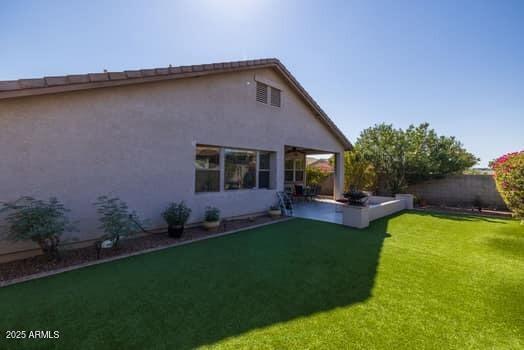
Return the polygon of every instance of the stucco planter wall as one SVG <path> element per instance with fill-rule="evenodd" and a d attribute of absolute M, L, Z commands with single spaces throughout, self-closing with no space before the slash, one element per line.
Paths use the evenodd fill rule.
<path fill-rule="evenodd" d="M 369 221 L 372 221 L 380 218 L 386 216 L 391 215 L 404 209 L 405 209 L 405 202 L 402 200 L 396 200 L 391 197 L 391 200 L 386 202 L 381 203 L 370 207 Z"/>
<path fill-rule="evenodd" d="M 394 199 L 393 197 L 371 196 L 368 201 L 369 205 L 362 207 L 358 206 L 344 205 L 342 210 L 343 220 L 343 225 L 356 228 L 363 228 L 368 227 L 370 222 L 379 218 L 390 215 L 405 209 L 413 209 L 413 195 L 407 194 L 397 194 Z"/>
<path fill-rule="evenodd" d="M 405 209 L 413 209 L 414 205 L 414 195 L 410 194 L 396 194 L 395 197 L 395 199 L 400 199 L 404 201 L 405 203 Z"/>
<path fill-rule="evenodd" d="M 343 220 L 343 225 L 344 225 L 356 228 L 364 228 L 369 226 L 369 207 L 365 206 L 359 207 L 361 206 L 344 205 L 342 210 Z"/>

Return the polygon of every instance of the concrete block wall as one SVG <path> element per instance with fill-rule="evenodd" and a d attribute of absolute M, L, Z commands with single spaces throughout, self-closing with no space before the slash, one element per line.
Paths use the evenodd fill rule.
<path fill-rule="evenodd" d="M 320 184 L 321 189 L 320 192 L 321 195 L 333 195 L 334 187 L 334 173 L 331 173 L 330 175 L 323 180 Z"/>
<path fill-rule="evenodd" d="M 482 202 L 485 208 L 507 209 L 500 195 L 497 190 L 493 177 L 490 175 L 453 175 L 440 179 L 432 180 L 409 186 L 407 192 L 413 194 L 419 199 L 424 199 L 429 205 L 443 205 L 452 206 L 471 207 L 477 196 Z"/>

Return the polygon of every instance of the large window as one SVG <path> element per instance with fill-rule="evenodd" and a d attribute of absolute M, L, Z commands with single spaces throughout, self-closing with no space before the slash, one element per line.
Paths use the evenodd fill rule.
<path fill-rule="evenodd" d="M 195 192 L 218 192 L 222 190 L 230 190 L 260 188 L 272 188 L 273 162 L 274 152 L 237 149 L 198 145 L 196 148 L 195 167 Z M 223 189 L 221 189 L 221 181 L 223 181 Z"/>
<path fill-rule="evenodd" d="M 196 150 L 195 167 L 196 170 L 195 175 L 195 192 L 216 192 L 220 191 L 220 149 L 215 147 L 197 146 Z"/>
<path fill-rule="evenodd" d="M 294 160 L 292 159 L 289 159 L 285 160 L 285 181 L 288 182 L 293 182 L 294 180 Z"/>
<path fill-rule="evenodd" d="M 285 159 L 285 182 L 304 182 L 304 176 L 305 168 L 304 159 L 301 158 L 297 159 Z"/>
<path fill-rule="evenodd" d="M 195 169 L 195 192 L 218 192 L 222 190 L 233 190 L 258 188 L 272 188 L 274 171 L 273 167 L 275 152 L 237 149 L 198 145 L 196 148 Z M 221 181 L 223 181 L 223 189 L 221 189 Z"/>
<path fill-rule="evenodd" d="M 304 160 L 302 159 L 296 159 L 295 162 L 295 181 L 298 182 L 303 182 L 304 178 L 304 172 L 305 168 L 304 165 Z"/>
<path fill-rule="evenodd" d="M 258 187 L 261 188 L 270 188 L 270 152 L 259 152 L 259 177 L 258 181 L 259 183 Z"/>
<path fill-rule="evenodd" d="M 224 149 L 225 163 L 224 190 L 247 189 L 256 187 L 256 152 L 252 151 L 229 149 Z"/>

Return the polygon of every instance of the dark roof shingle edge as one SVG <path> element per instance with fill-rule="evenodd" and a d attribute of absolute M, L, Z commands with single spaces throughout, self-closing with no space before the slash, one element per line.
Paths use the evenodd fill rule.
<path fill-rule="evenodd" d="M 269 67 L 276 68 L 297 91 L 310 106 L 314 110 L 318 113 L 320 119 L 335 135 L 343 145 L 345 149 L 352 149 L 351 143 L 286 67 L 277 58 L 265 58 L 261 59 L 203 64 L 197 65 L 135 70 L 129 70 L 121 72 L 111 72 L 80 74 L 61 76 L 54 76 L 32 79 L 25 79 L 0 81 L 0 100 L 19 97 L 40 95 L 97 88 L 150 82 L 182 78 L 187 78 L 210 74 Z"/>

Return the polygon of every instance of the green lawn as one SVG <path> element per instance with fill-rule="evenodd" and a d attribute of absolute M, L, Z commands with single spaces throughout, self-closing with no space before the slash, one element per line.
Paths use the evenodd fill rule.
<path fill-rule="evenodd" d="M 524 349 L 524 228 L 517 221 L 466 216 L 411 212 L 376 221 L 366 230 L 353 230 L 338 225 L 299 219 L 247 231 L 237 234 L 100 265 L 0 289 L 0 348 L 56 347 L 66 349 L 134 349 L 155 348 L 180 349 L 200 347 L 223 348 L 281 348 L 444 349 Z M 38 330 L 60 330 L 59 340 L 4 340 L 6 330 Z"/>

